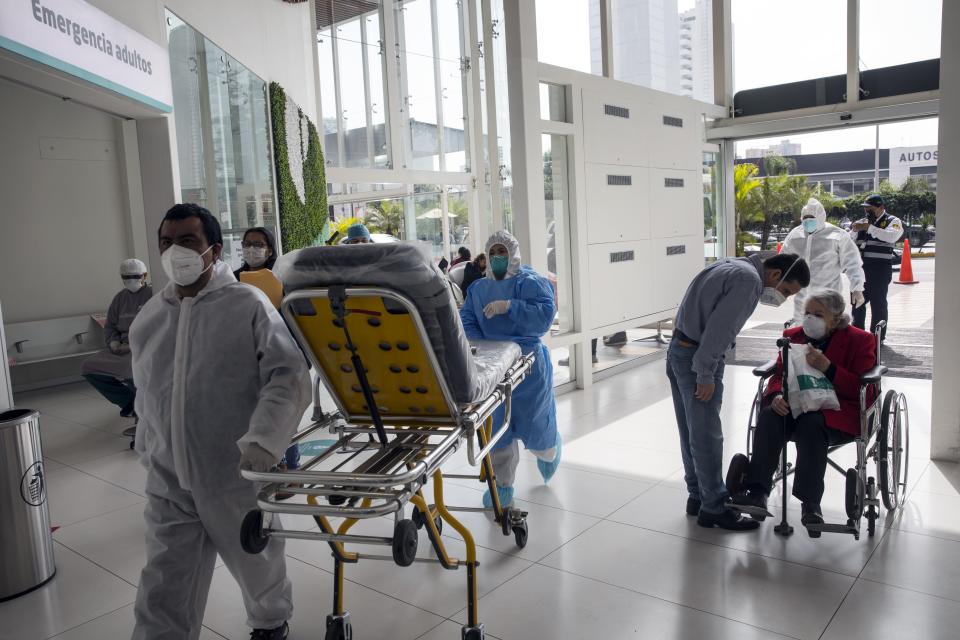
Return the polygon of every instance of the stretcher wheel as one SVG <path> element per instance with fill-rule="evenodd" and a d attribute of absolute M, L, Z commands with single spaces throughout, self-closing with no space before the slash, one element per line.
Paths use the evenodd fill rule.
<path fill-rule="evenodd" d="M 405 519 L 397 522 L 394 530 L 392 550 L 394 559 L 397 565 L 404 567 L 411 565 L 414 561 L 417 552 L 418 540 L 417 528 L 413 521 L 409 519 Z"/>
<path fill-rule="evenodd" d="M 845 504 L 846 512 L 850 520 L 859 521 L 863 514 L 864 504 L 864 486 L 856 469 L 849 468 L 846 473 L 846 481 Z"/>
<path fill-rule="evenodd" d="M 347 497 L 339 495 L 331 495 L 327 497 L 328 503 L 333 506 L 341 506 L 347 502 Z"/>
<path fill-rule="evenodd" d="M 245 515 L 241 528 L 241 543 L 242 547 L 247 553 L 256 555 L 263 551 L 269 541 L 269 537 L 263 533 L 263 513 L 259 510 L 251 510 Z"/>
<path fill-rule="evenodd" d="M 477 627 L 463 627 L 462 629 L 461 640 L 485 640 L 485 634 L 483 626 L 481 625 Z"/>
<path fill-rule="evenodd" d="M 415 507 L 412 514 L 412 519 L 418 530 L 423 528 L 426 522 L 423 515 L 418 508 Z M 441 517 L 438 515 L 434 517 L 434 522 L 437 529 L 438 533 L 442 533 L 442 525 L 443 523 Z"/>
<path fill-rule="evenodd" d="M 514 532 L 516 546 L 521 549 L 525 548 L 528 538 L 528 526 L 526 522 L 521 524 L 513 527 L 513 534 Z"/>
<path fill-rule="evenodd" d="M 878 471 L 880 491 L 885 508 L 891 512 L 903 504 L 907 480 L 907 462 L 909 451 L 905 402 L 900 401 L 902 397 L 894 391 L 887 391 L 882 407 L 880 430 L 878 436 Z"/>
<path fill-rule="evenodd" d="M 325 640 L 352 640 L 352 625 L 349 621 L 348 614 L 337 616 L 327 615 L 326 628 Z"/>
<path fill-rule="evenodd" d="M 737 453 L 731 460 L 726 477 L 726 486 L 731 495 L 735 495 L 741 493 L 745 490 L 745 480 L 749 467 L 749 460 L 745 454 Z"/>

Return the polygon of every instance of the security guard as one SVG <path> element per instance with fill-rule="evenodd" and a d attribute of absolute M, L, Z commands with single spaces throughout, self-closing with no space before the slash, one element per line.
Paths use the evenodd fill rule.
<path fill-rule="evenodd" d="M 863 269 L 865 277 L 864 298 L 869 303 L 871 311 L 871 332 L 875 329 L 878 322 L 888 320 L 887 292 L 892 278 L 892 271 L 895 244 L 903 234 L 903 227 L 900 219 L 886 212 L 884 198 L 878 194 L 872 194 L 861 204 L 867 216 L 853 224 L 850 233 L 860 250 L 863 262 Z M 853 309 L 854 326 L 863 329 L 865 325 L 866 304 Z M 880 338 L 885 339 L 886 327 Z"/>

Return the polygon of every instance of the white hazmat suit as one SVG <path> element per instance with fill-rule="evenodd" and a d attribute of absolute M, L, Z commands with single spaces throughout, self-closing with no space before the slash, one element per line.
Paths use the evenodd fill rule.
<path fill-rule="evenodd" d="M 826 222 L 826 211 L 820 202 L 811 197 L 801 211 L 801 225 L 791 230 L 785 240 L 782 248 L 782 252 L 795 254 L 805 259 L 809 267 L 811 278 L 810 285 L 795 295 L 795 319 L 799 324 L 804 315 L 807 292 L 819 289 L 831 289 L 839 292 L 843 292 L 842 274 L 846 274 L 850 281 L 850 293 L 862 295 L 865 280 L 860 253 L 856 245 L 845 231 L 834 225 Z M 807 223 L 815 229 L 809 233 L 804 227 L 803 220 L 814 220 L 817 224 Z"/>
<path fill-rule="evenodd" d="M 208 285 L 194 297 L 179 298 L 171 282 L 141 310 L 130 332 L 134 379 L 137 386 L 136 411 L 140 419 L 135 448 L 147 470 L 145 518 L 147 555 L 136 602 L 134 640 L 196 639 L 200 632 L 206 600 L 218 553 L 240 586 L 250 627 L 268 630 L 282 625 L 292 614 L 291 585 L 286 576 L 283 540 L 273 538 L 261 555 L 249 555 L 241 549 L 240 529 L 243 516 L 256 506 L 256 486 L 239 475 L 240 447 L 257 445 L 280 460 L 311 398 L 306 362 L 277 311 L 259 290 L 238 284 L 226 263 L 217 262 Z"/>

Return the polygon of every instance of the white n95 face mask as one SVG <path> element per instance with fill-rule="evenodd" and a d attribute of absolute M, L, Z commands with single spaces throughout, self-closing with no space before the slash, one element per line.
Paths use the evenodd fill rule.
<path fill-rule="evenodd" d="M 811 218 L 807 218 L 802 221 L 802 225 L 805 232 L 809 234 L 814 233 L 818 228 L 818 221 Z"/>
<path fill-rule="evenodd" d="M 250 267 L 257 268 L 264 264 L 267 259 L 267 247 L 244 247 L 242 250 L 243 261 Z"/>
<path fill-rule="evenodd" d="M 812 314 L 805 314 L 802 323 L 804 334 L 809 338 L 816 340 L 822 339 L 827 334 L 826 322 L 821 318 Z"/>
<path fill-rule="evenodd" d="M 142 279 L 138 280 L 124 279 L 123 284 L 124 288 L 132 293 L 136 293 L 145 285 Z"/>
<path fill-rule="evenodd" d="M 765 287 L 759 299 L 760 304 L 773 307 L 780 307 L 786 300 L 786 296 L 775 287 Z"/>
<path fill-rule="evenodd" d="M 161 256 L 163 269 L 169 278 L 179 286 L 189 286 L 195 283 L 205 271 L 209 269 L 213 264 L 204 269 L 202 256 L 211 250 L 212 246 L 202 254 L 190 249 L 174 244 L 169 247 Z"/>

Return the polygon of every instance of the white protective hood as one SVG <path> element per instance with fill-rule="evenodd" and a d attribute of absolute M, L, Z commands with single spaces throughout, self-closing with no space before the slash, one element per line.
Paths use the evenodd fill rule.
<path fill-rule="evenodd" d="M 816 198 L 810 198 L 807 203 L 803 208 L 801 212 L 801 227 L 803 219 L 814 218 L 817 222 L 817 229 L 814 233 L 823 230 L 826 226 L 826 212 L 822 204 Z"/>
<path fill-rule="evenodd" d="M 495 245 L 499 244 L 505 246 L 509 253 L 509 262 L 507 272 L 504 279 L 515 277 L 521 271 L 521 260 L 519 243 L 513 235 L 506 231 L 497 231 L 486 241 L 485 250 L 487 255 L 488 265 L 486 273 L 486 277 L 492 279 L 496 279 L 491 268 L 489 267 L 490 257 L 490 249 Z"/>

